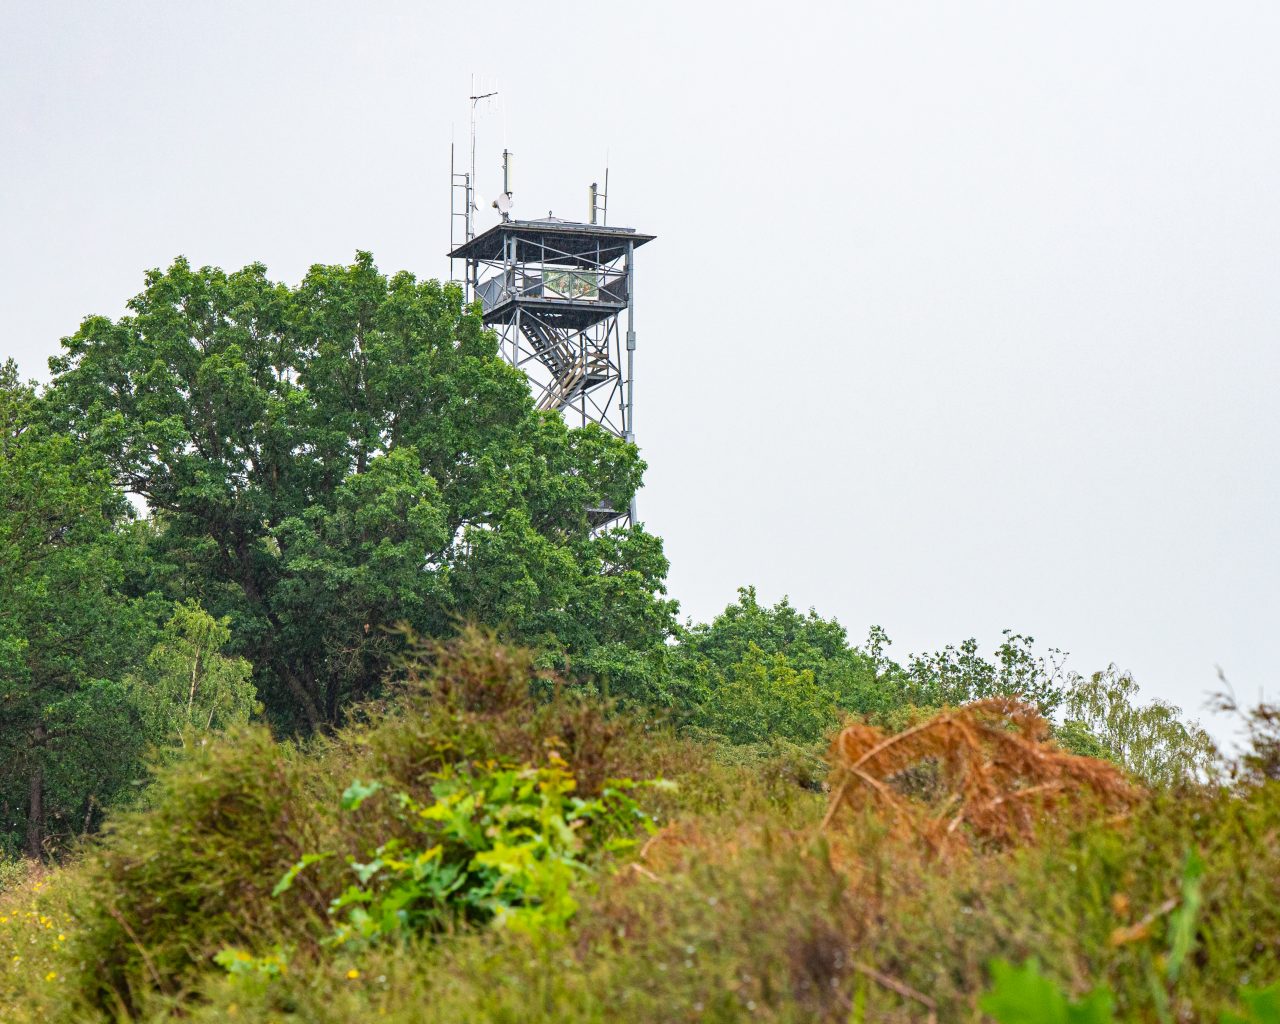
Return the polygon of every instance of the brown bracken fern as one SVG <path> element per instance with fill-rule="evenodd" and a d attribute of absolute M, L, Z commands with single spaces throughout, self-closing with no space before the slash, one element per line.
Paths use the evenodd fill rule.
<path fill-rule="evenodd" d="M 843 809 L 877 808 L 899 831 L 917 834 L 940 856 L 976 843 L 1006 845 L 1030 838 L 1040 821 L 1051 812 L 1091 810 L 1112 813 L 1126 809 L 1136 794 L 1122 772 L 1109 762 L 1069 754 L 1052 742 L 1048 723 L 1034 708 L 1011 697 L 981 700 L 956 709 L 948 709 L 893 736 L 869 725 L 853 722 L 836 735 L 831 747 L 831 797 L 822 828 L 829 828 Z M 928 796 L 917 795 L 901 781 L 922 770 L 938 778 Z"/>

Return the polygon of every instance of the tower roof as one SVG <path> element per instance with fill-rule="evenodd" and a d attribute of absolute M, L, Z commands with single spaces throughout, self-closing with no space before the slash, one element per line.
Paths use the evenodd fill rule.
<path fill-rule="evenodd" d="M 517 259 L 538 262 L 576 264 L 583 260 L 593 264 L 606 263 L 621 256 L 629 245 L 640 246 L 657 236 L 638 233 L 634 229 L 563 221 L 556 218 L 538 220 L 501 222 L 450 252 L 450 258 L 493 260 L 502 258 L 506 239 L 515 236 L 518 240 Z"/>

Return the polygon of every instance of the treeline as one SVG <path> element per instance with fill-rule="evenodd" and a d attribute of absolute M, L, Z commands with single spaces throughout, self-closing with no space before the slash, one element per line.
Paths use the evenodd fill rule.
<path fill-rule="evenodd" d="M 1035 652 L 1030 639 L 1010 633 L 990 661 L 972 643 L 894 663 L 882 630 L 855 647 L 839 624 L 786 603 L 765 607 L 749 589 L 709 625 L 681 624 L 666 591 L 662 543 L 641 527 L 596 534 L 585 512 L 603 501 L 625 508 L 645 470 L 634 448 L 595 427 L 576 429 L 534 407 L 524 377 L 497 357 L 495 341 L 456 286 L 381 273 L 363 252 L 351 266 L 315 266 L 296 288 L 271 281 L 260 264 L 232 273 L 178 262 L 151 273 L 122 318 L 89 317 L 63 344 L 45 388 L 24 383 L 11 362 L 0 374 L 0 852 L 44 857 L 99 826 L 107 807 L 137 798 L 144 761 L 257 717 L 283 737 L 327 732 L 343 723 L 352 707 L 377 697 L 408 636 L 445 637 L 472 621 L 539 651 L 543 666 L 624 706 L 729 740 L 745 749 L 788 743 L 811 748 L 849 713 L 898 725 L 925 710 L 990 695 L 1019 693 L 1056 719 L 1061 742 L 1078 751 L 1109 757 L 1147 778 L 1176 778 L 1198 771 L 1208 740 L 1166 705 L 1137 706 L 1133 680 L 1112 671 L 1085 680 Z"/>

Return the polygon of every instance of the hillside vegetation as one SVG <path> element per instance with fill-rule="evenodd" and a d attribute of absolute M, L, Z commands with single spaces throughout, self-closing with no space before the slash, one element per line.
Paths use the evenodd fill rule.
<path fill-rule="evenodd" d="M 263 267 L 153 270 L 123 318 L 90 317 L 63 344 L 47 388 L 23 383 L 11 363 L 0 371 L 0 1014 L 3 1022 L 228 1021 L 1089 1021 L 1280 1020 L 1280 712 L 1265 706 L 1248 713 L 1249 749 L 1228 760 L 1172 705 L 1141 700 L 1135 680 L 1113 666 L 1085 676 L 1012 630 L 988 657 L 973 640 L 896 661 L 879 626 L 856 644 L 837 621 L 745 589 L 710 623 L 682 622 L 666 591 L 662 542 L 639 526 L 595 532 L 584 511 L 602 501 L 625 507 L 645 469 L 632 445 L 540 411 L 456 287 L 380 272 L 364 253 L 349 267 L 315 267 L 296 288 L 269 281 Z"/>
<path fill-rule="evenodd" d="M 446 649 L 409 654 L 391 696 L 333 735 L 298 746 L 249 724 L 197 745 L 158 772 L 143 807 L 114 817 L 104 833 L 60 870 L 32 869 L 0 898 L 4 1020 L 246 1020 L 255 1021 L 872 1020 L 975 1019 L 1000 961 L 1040 961 L 1044 984 L 1076 998 L 1097 989 L 1113 999 L 1119 1019 L 1205 1019 L 1239 1004 L 1241 987 L 1280 978 L 1280 784 L 1251 770 L 1228 782 L 1149 789 L 1130 783 L 1114 764 L 1057 752 L 1033 708 L 997 699 L 923 721 L 897 736 L 859 725 L 838 735 L 830 793 L 806 785 L 808 769 L 789 748 L 744 764 L 719 743 L 693 742 L 564 687 L 547 694 L 533 655 L 470 632 Z"/>

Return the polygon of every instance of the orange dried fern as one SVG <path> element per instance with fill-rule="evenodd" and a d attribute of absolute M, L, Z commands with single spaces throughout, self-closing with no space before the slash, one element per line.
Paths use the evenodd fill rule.
<path fill-rule="evenodd" d="M 893 736 L 866 724 L 852 723 L 838 734 L 831 745 L 832 792 L 823 827 L 828 828 L 842 809 L 880 808 L 898 830 L 919 834 L 939 855 L 977 841 L 1001 846 L 1029 839 L 1045 814 L 1067 810 L 1120 811 L 1128 806 L 1136 794 L 1120 770 L 1109 762 L 1068 754 L 1051 741 L 1048 723 L 1034 708 L 1015 699 L 997 697 L 946 710 Z M 936 780 L 929 794 L 914 794 L 902 782 L 913 772 L 923 771 Z"/>

